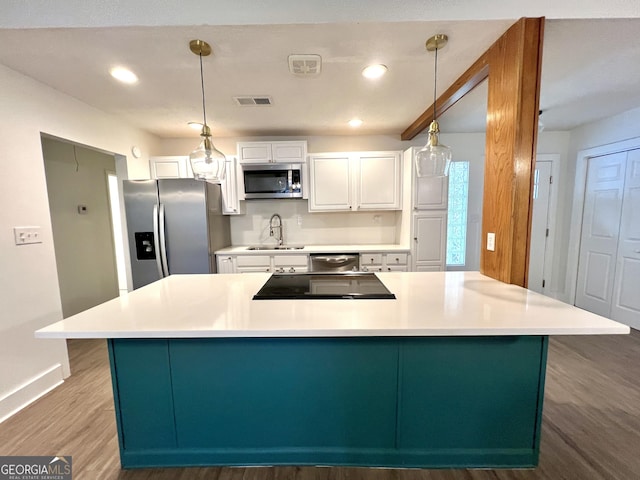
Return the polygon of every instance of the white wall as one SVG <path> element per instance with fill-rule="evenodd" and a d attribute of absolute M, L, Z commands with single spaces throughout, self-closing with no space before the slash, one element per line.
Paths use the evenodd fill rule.
<path fill-rule="evenodd" d="M 578 153 L 582 150 L 640 137 L 640 108 L 636 108 L 600 121 L 585 124 L 571 131 L 567 151 L 567 161 L 562 175 L 563 175 L 562 191 L 560 193 L 558 218 L 557 222 L 558 232 L 555 260 L 557 267 L 557 275 L 553 275 L 557 280 L 559 298 L 565 301 L 570 301 L 570 295 L 572 278 L 576 271 L 568 271 L 568 261 L 570 249 L 578 248 L 578 245 L 569 245 L 570 239 L 572 211 L 574 207 L 574 197 L 575 181 Z M 572 270 L 577 269 L 573 265 Z"/>
<path fill-rule="evenodd" d="M 63 318 L 62 317 L 41 144 L 41 132 L 107 151 L 127 155 L 132 145 L 139 145 L 144 154 L 141 159 L 128 162 L 128 168 L 135 177 L 148 176 L 148 152 L 157 139 L 152 136 L 127 126 L 121 121 L 5 67 L 0 64 L 0 130 L 2 137 L 0 144 L 0 242 L 0 358 L 0 420 L 56 384 L 69 372 L 65 341 L 34 339 L 34 330 Z M 42 226 L 42 244 L 14 246 L 13 226 Z"/>

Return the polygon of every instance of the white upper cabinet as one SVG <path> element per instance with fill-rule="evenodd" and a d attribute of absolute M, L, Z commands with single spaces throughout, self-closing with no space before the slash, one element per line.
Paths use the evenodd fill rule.
<path fill-rule="evenodd" d="M 307 141 L 279 141 L 275 142 L 237 142 L 238 158 L 240 164 L 282 163 L 305 163 L 307 152 Z"/>
<path fill-rule="evenodd" d="M 309 196 L 309 211 L 347 211 L 353 208 L 352 201 L 352 177 L 351 158 L 349 154 L 327 154 L 310 155 L 309 162 L 310 191 Z"/>
<path fill-rule="evenodd" d="M 437 210 L 447 209 L 448 205 L 448 177 L 424 177 L 420 178 L 415 176 L 414 201 L 414 209 L 419 210 L 428 210 L 432 209 Z"/>
<path fill-rule="evenodd" d="M 239 176 L 240 172 L 236 157 L 227 157 L 225 178 L 221 185 L 223 206 L 223 214 L 230 215 L 237 215 L 245 213 L 240 202 L 240 193 Z"/>
<path fill-rule="evenodd" d="M 392 210 L 401 209 L 401 157 L 400 152 L 374 152 L 359 154 L 357 158 L 358 181 L 357 196 L 357 207 L 361 210 L 369 209 L 374 210 Z"/>
<path fill-rule="evenodd" d="M 185 178 L 193 178 L 193 172 L 192 172 L 188 156 L 162 156 L 160 157 L 150 157 L 149 162 L 151 179 Z"/>
<path fill-rule="evenodd" d="M 349 153 L 335 153 L 313 154 L 309 157 L 309 174 L 310 178 L 309 211 L 393 210 L 402 209 L 401 200 L 401 152 L 351 152 Z"/>
<path fill-rule="evenodd" d="M 406 151 L 410 154 L 410 163 L 412 171 L 413 191 L 413 210 L 443 210 L 448 208 L 448 177 L 426 177 L 418 178 L 415 172 L 415 156 L 422 147 L 412 147 Z"/>

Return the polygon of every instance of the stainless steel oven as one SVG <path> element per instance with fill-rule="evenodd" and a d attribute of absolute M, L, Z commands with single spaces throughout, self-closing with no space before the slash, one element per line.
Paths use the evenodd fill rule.
<path fill-rule="evenodd" d="M 242 165 L 243 176 L 244 180 L 245 198 L 250 199 L 291 198 L 302 198 L 302 164 L 283 164 L 274 163 L 270 164 Z"/>

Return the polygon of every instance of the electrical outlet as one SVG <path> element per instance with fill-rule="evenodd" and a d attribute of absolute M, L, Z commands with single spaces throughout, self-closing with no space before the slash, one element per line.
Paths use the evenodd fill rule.
<path fill-rule="evenodd" d="M 487 250 L 491 251 L 495 251 L 495 233 L 487 233 Z"/>
<path fill-rule="evenodd" d="M 30 227 L 14 227 L 14 236 L 16 245 L 22 245 L 29 244 L 42 243 L 41 234 L 41 227 L 37 226 Z"/>

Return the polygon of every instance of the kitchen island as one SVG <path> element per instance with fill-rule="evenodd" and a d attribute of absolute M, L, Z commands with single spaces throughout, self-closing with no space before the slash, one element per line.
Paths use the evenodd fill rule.
<path fill-rule="evenodd" d="M 628 327 L 515 286 L 504 284 L 474 272 L 382 273 L 377 275 L 397 298 L 385 300 L 251 300 L 270 275 L 266 274 L 208 275 L 174 275 L 36 332 L 40 338 L 108 338 L 122 467 L 127 468 L 152 466 L 305 464 L 404 467 L 534 467 L 538 459 L 548 335 L 629 333 Z"/>

